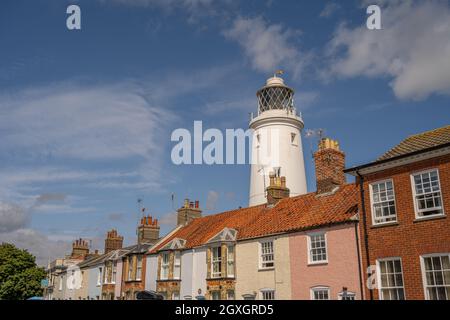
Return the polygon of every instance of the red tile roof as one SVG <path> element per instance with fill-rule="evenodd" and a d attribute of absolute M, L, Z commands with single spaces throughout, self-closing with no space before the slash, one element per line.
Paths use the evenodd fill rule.
<path fill-rule="evenodd" d="M 239 209 L 195 219 L 189 224 L 181 228 L 151 251 L 153 254 L 175 238 L 186 239 L 185 248 L 191 248 L 203 245 L 226 227 L 237 230 L 237 240 L 262 237 L 280 233 L 297 231 L 316 228 L 328 225 L 349 222 L 357 212 L 358 190 L 355 184 L 349 184 L 342 186 L 335 194 L 317 196 L 315 192 L 304 195 L 281 200 L 276 206 L 270 208 L 265 205 Z"/>

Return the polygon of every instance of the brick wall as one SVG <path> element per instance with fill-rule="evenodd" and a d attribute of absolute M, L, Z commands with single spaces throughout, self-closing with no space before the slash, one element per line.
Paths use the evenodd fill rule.
<path fill-rule="evenodd" d="M 316 184 L 317 192 L 318 194 L 331 192 L 335 188 L 346 183 L 345 175 L 343 172 L 345 165 L 345 154 L 339 150 L 339 146 L 338 142 L 330 139 L 322 139 L 319 144 L 319 150 L 314 153 L 315 166 Z"/>
<path fill-rule="evenodd" d="M 404 285 L 406 299 L 425 299 L 420 260 L 420 256 L 426 254 L 450 252 L 450 220 L 448 216 L 450 209 L 450 155 L 440 157 L 401 166 L 365 176 L 364 187 L 366 214 L 366 225 L 368 236 L 369 257 L 371 265 L 376 265 L 376 259 L 392 257 L 400 257 L 402 262 Z M 439 218 L 428 220 L 416 220 L 410 174 L 434 168 L 438 169 L 439 173 L 444 212 L 447 216 L 443 218 Z M 369 184 L 389 178 L 393 180 L 396 204 L 397 223 L 388 226 L 376 227 L 372 226 L 372 217 Z M 365 240 L 363 236 L 361 242 L 364 271 L 367 268 Z M 379 299 L 378 290 L 373 290 L 374 299 Z M 363 222 L 361 218 L 361 234 L 364 235 Z M 366 298 L 369 298 L 369 291 L 365 285 Z"/>

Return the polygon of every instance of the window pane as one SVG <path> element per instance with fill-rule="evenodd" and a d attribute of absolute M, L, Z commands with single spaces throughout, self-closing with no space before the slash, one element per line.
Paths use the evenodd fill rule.
<path fill-rule="evenodd" d="M 434 269 L 432 267 L 432 262 L 431 258 L 425 258 L 424 260 L 425 268 L 426 270 L 430 270 Z"/>
<path fill-rule="evenodd" d="M 449 255 L 443 255 L 441 256 L 427 257 L 423 259 L 425 268 L 425 272 L 426 288 L 428 295 L 428 299 L 435 300 L 448 300 L 449 298 L 448 292 L 450 287 L 450 269 L 447 269 L 448 263 Z"/>
<path fill-rule="evenodd" d="M 404 300 L 404 292 L 402 274 L 401 259 L 392 259 L 390 260 L 384 260 L 378 262 L 380 273 L 380 294 L 381 292 L 380 298 L 386 300 Z"/>
<path fill-rule="evenodd" d="M 431 172 L 420 174 L 414 176 L 416 205 L 418 210 L 417 214 L 420 216 L 428 216 L 433 215 L 442 214 L 441 202 L 441 195 L 437 170 Z"/>

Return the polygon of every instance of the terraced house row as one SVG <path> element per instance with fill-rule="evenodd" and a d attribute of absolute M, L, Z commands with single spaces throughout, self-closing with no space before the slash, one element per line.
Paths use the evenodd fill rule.
<path fill-rule="evenodd" d="M 203 217 L 199 202 L 187 200 L 177 212 L 177 226 L 165 236 L 160 237 L 158 221 L 149 216 L 143 217 L 138 228 L 138 244 L 122 248 L 123 239 L 114 229 L 107 234 L 104 254 L 89 253 L 88 243 L 81 239 L 74 242 L 72 255 L 48 265 L 49 286 L 46 290 L 46 299 L 135 299 L 138 291 L 155 291 L 168 300 L 189 299 L 256 299 L 260 300 L 281 299 L 323 300 L 334 299 L 348 300 L 373 299 L 450 299 L 450 224 L 446 211 L 450 206 L 450 126 L 409 137 L 373 162 L 345 169 L 345 156 L 337 142 L 330 139 L 322 139 L 315 155 L 317 192 L 291 197 L 284 177 L 272 173 L 266 191 L 266 203 Z M 347 183 L 345 174 L 355 175 L 355 182 Z"/>

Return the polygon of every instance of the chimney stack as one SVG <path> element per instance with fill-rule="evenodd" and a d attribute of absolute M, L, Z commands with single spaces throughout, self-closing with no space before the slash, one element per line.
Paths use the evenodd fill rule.
<path fill-rule="evenodd" d="M 323 194 L 332 192 L 340 186 L 345 184 L 346 180 L 344 172 L 345 164 L 345 154 L 340 150 L 338 141 L 327 138 L 320 139 L 318 150 L 314 155 L 316 174 L 316 182 L 317 194 Z"/>
<path fill-rule="evenodd" d="M 186 225 L 192 221 L 193 219 L 201 217 L 202 210 L 200 209 L 199 202 L 197 199 L 194 203 L 194 201 L 190 201 L 189 199 L 185 199 L 183 207 L 177 210 L 177 225 Z"/>
<path fill-rule="evenodd" d="M 118 249 L 121 249 L 123 245 L 123 236 L 118 235 L 117 230 L 113 229 L 107 232 L 107 236 L 105 240 L 105 247 L 104 252 L 105 254 Z"/>
<path fill-rule="evenodd" d="M 280 200 L 284 198 L 288 198 L 290 196 L 290 192 L 289 188 L 286 187 L 286 177 L 281 177 L 278 175 L 274 173 L 270 173 L 269 178 L 270 182 L 269 187 L 266 188 L 267 200 L 267 205 L 272 206 L 279 202 Z"/>
<path fill-rule="evenodd" d="M 72 245 L 72 252 L 71 257 L 74 258 L 81 257 L 83 258 L 89 254 L 89 242 L 81 238 L 80 238 L 76 240 L 75 240 Z"/>
<path fill-rule="evenodd" d="M 155 243 L 159 239 L 159 235 L 160 227 L 158 223 L 158 219 L 154 219 L 149 215 L 141 218 L 140 223 L 138 227 L 138 243 L 149 243 L 151 244 Z"/>

